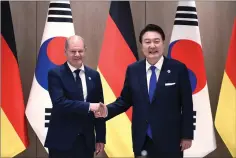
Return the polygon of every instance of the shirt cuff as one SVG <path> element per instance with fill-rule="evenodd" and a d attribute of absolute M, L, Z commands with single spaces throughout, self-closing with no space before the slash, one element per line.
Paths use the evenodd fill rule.
<path fill-rule="evenodd" d="M 109 117 L 108 116 L 108 108 L 106 108 L 106 114 L 105 118 Z"/>

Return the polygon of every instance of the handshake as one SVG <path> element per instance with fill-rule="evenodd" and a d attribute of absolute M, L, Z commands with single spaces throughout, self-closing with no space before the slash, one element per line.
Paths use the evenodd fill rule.
<path fill-rule="evenodd" d="M 90 103 L 90 111 L 94 112 L 95 117 L 97 118 L 101 117 L 105 118 L 107 115 L 107 109 L 106 105 L 100 102 L 101 103 Z"/>

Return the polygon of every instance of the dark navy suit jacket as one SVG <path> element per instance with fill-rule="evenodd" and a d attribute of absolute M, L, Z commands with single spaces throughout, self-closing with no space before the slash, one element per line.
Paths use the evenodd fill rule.
<path fill-rule="evenodd" d="M 102 86 L 100 76 L 98 72 L 86 66 L 85 67 L 85 73 L 87 88 L 87 93 L 88 93 L 86 102 L 84 102 L 83 98 L 76 84 L 73 74 L 69 68 L 68 64 L 66 63 L 54 69 L 51 69 L 48 74 L 48 87 L 50 96 L 53 106 L 47 135 L 45 143 L 45 147 L 61 150 L 66 150 L 70 149 L 78 134 L 84 135 L 86 140 L 86 145 L 94 150 L 95 148 L 95 142 L 101 142 L 105 143 L 105 136 L 106 132 L 105 121 L 103 118 L 95 119 L 93 112 L 89 112 L 89 102 L 93 103 L 104 102 Z M 96 132 L 96 139 L 95 136 L 94 129 Z"/>
<path fill-rule="evenodd" d="M 189 139 L 193 139 L 193 113 L 192 92 L 187 68 L 184 64 L 172 59 L 168 59 L 164 57 L 164 60 L 160 74 L 156 87 L 155 93 L 152 101 L 150 103 L 147 85 L 146 68 L 146 60 L 136 62 L 128 66 L 126 73 L 125 82 L 120 97 L 114 102 L 108 105 L 108 113 L 107 120 L 127 110 L 131 106 L 133 107 L 132 120 L 132 131 L 133 149 L 135 156 L 140 154 L 145 141 L 148 122 L 151 126 L 154 144 L 157 150 L 161 152 L 180 152 L 180 141 L 182 138 Z"/>

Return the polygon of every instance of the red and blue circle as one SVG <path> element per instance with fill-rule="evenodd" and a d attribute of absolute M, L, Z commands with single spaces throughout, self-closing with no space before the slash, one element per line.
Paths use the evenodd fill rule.
<path fill-rule="evenodd" d="M 46 90 L 48 90 L 48 78 L 47 80 L 48 72 L 49 70 L 57 66 L 64 64 L 65 60 L 66 62 L 65 49 L 65 44 L 66 38 L 64 37 L 54 37 L 47 40 L 41 45 L 38 57 L 38 59 L 35 72 L 36 79 L 41 86 Z"/>
<path fill-rule="evenodd" d="M 206 76 L 205 71 L 203 54 L 202 49 L 200 45 L 194 41 L 185 39 L 181 39 L 172 42 L 169 47 L 168 54 L 168 58 L 172 58 L 177 60 L 183 63 L 187 66 L 189 74 L 190 82 L 191 82 L 192 94 L 195 94 L 202 90 L 205 87 L 206 83 Z"/>

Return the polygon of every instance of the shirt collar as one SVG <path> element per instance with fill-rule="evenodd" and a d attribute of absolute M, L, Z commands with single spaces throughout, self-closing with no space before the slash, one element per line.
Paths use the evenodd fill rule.
<path fill-rule="evenodd" d="M 73 72 L 78 69 L 73 66 L 68 62 L 67 63 L 72 73 Z M 79 69 L 84 72 L 84 64 L 82 62 L 82 65 Z"/>
<path fill-rule="evenodd" d="M 162 55 L 158 62 L 154 65 L 158 70 L 161 70 L 163 64 L 164 58 Z M 149 70 L 152 65 L 147 61 L 147 58 L 146 60 L 146 72 Z"/>

